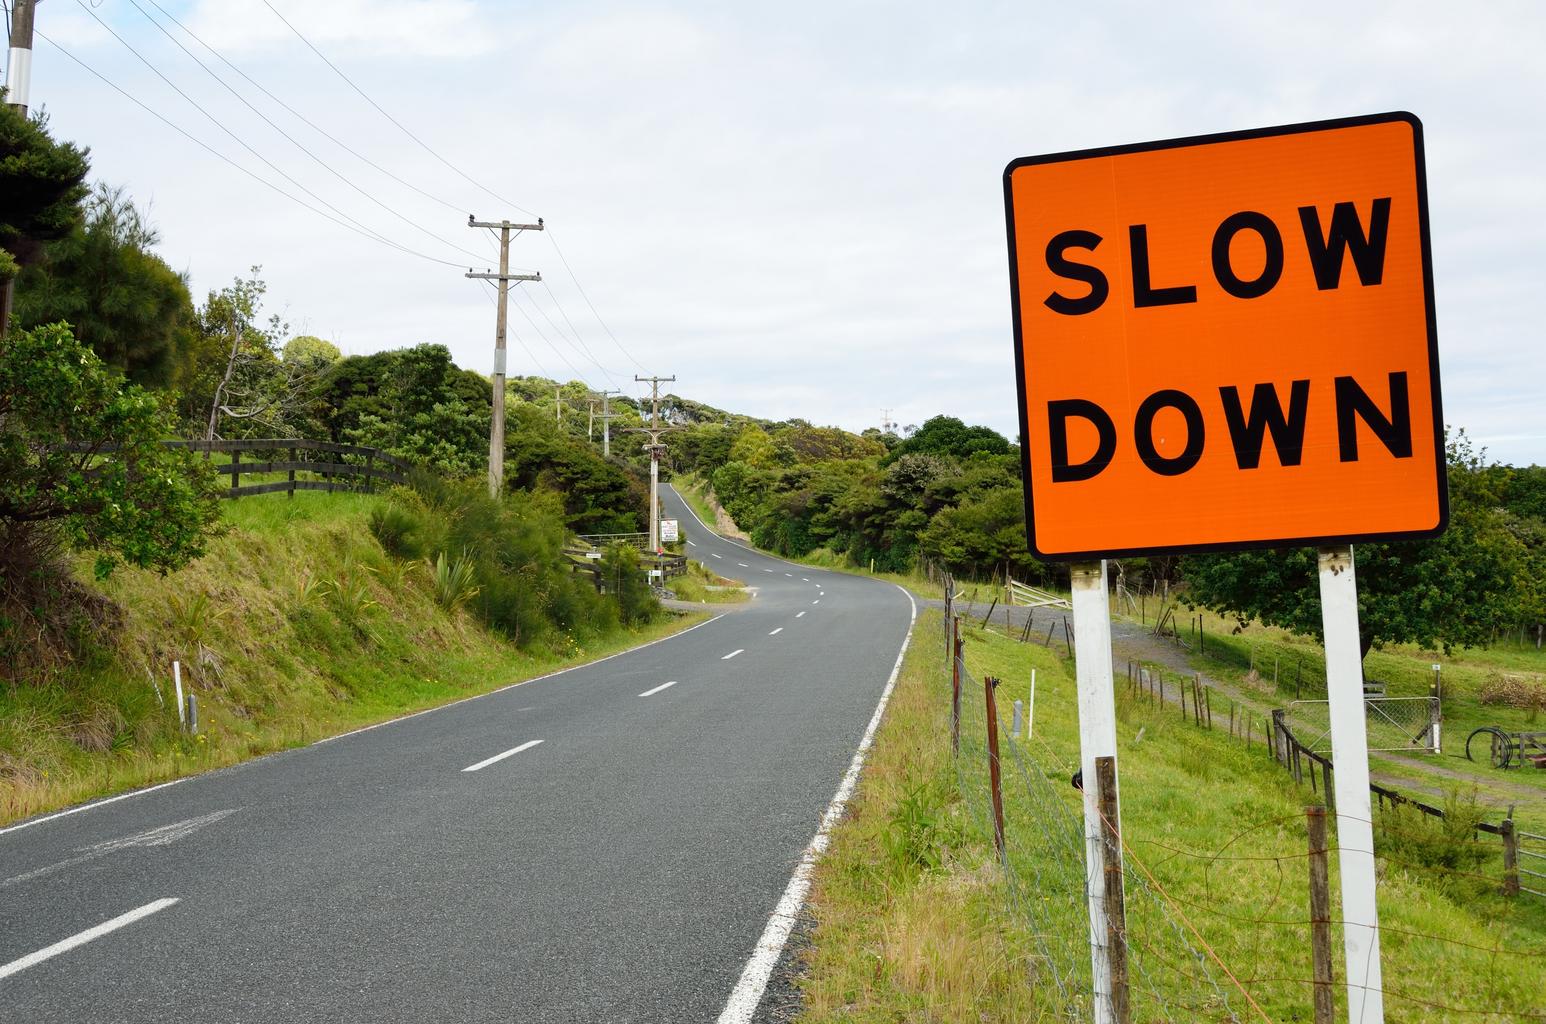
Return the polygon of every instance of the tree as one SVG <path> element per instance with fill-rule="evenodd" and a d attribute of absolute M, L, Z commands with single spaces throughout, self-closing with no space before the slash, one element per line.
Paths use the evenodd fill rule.
<path fill-rule="evenodd" d="M 1358 545 L 1355 552 L 1362 654 L 1390 643 L 1415 643 L 1445 650 L 1482 645 L 1518 620 L 1522 598 L 1518 584 L 1526 565 L 1526 547 L 1509 527 L 1508 516 L 1501 509 L 1499 478 L 1489 472 L 1462 432 L 1447 445 L 1451 516 L 1448 530 L 1435 539 Z M 1182 568 L 1191 601 L 1221 613 L 1235 615 L 1242 626 L 1253 619 L 1308 635 L 1323 636 L 1316 551 L 1302 548 L 1242 552 L 1189 557 Z"/>
<path fill-rule="evenodd" d="M 288 363 L 308 363 L 313 365 L 328 366 L 342 359 L 341 353 L 336 345 L 318 337 L 307 335 L 299 335 L 290 339 L 283 348 L 283 362 Z"/>
<path fill-rule="evenodd" d="M 891 449 L 891 459 L 914 453 L 947 454 L 963 459 L 978 453 L 1001 455 L 1009 453 L 1012 447 L 1004 437 L 987 426 L 966 426 L 963 421 L 954 417 L 941 415 L 930 418 L 919 428 L 909 431 L 909 436 Z"/>
<path fill-rule="evenodd" d="M 187 393 L 189 417 L 201 416 L 205 441 L 232 435 L 226 423 L 235 423 L 234 432 L 258 431 L 269 435 L 298 435 L 306 433 L 301 423 L 310 401 L 321 385 L 322 367 L 309 361 L 280 362 L 277 351 L 278 340 L 289 331 L 276 313 L 261 323 L 260 313 L 266 286 L 260 277 L 261 267 L 254 266 L 248 279 L 239 278 L 220 292 L 211 292 L 199 314 L 202 338 L 199 374 Z"/>
<path fill-rule="evenodd" d="M 86 192 L 83 182 L 88 170 L 87 153 L 68 143 L 55 143 L 46 131 L 46 119 L 41 116 L 29 119 L 0 100 L 0 337 L 8 330 L 15 279 L 21 269 L 39 259 L 45 243 L 65 236 L 81 221 L 80 203 Z"/>
<path fill-rule="evenodd" d="M 70 322 L 75 337 L 110 365 L 125 373 L 131 381 L 148 385 L 169 385 L 189 366 L 197 330 L 193 304 L 185 279 L 150 250 L 160 240 L 153 227 L 122 190 L 98 183 L 86 204 L 84 224 L 77 225 L 67 236 L 47 246 L 44 257 L 28 268 L 19 279 L 16 318 L 19 326 L 30 327 L 62 321 Z"/>
<path fill-rule="evenodd" d="M 60 545 L 97 551 L 96 574 L 106 577 L 120 561 L 166 573 L 199 556 L 220 515 L 212 471 L 186 450 L 163 446 L 175 420 L 162 399 L 124 380 L 60 325 L 15 331 L 0 342 L 0 566 L 12 581 L 47 568 L 48 555 Z"/>

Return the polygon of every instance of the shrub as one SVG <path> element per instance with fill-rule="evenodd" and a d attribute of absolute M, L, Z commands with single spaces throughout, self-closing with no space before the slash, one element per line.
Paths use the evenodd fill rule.
<path fill-rule="evenodd" d="M 478 594 L 481 588 L 475 583 L 477 567 L 473 560 L 468 557 L 465 552 L 453 560 L 448 559 L 445 552 L 441 552 L 433 562 L 426 561 L 431 573 L 437 603 L 449 610 L 457 610 Z"/>

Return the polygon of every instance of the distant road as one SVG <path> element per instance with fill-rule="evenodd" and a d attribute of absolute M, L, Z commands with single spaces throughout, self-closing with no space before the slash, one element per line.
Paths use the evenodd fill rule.
<path fill-rule="evenodd" d="M 758 588 L 752 604 L 662 641 L 604 661 L 374 728 L 120 799 L 0 829 L 0 1022 L 632 1021 L 711 1022 L 719 1016 L 851 760 L 895 664 L 912 617 L 911 599 L 890 584 L 791 565 L 715 536 L 665 487 L 665 506 L 683 522 L 690 556 Z"/>

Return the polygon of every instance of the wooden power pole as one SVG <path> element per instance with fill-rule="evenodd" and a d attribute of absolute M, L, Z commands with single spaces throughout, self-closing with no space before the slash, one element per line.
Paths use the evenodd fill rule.
<path fill-rule="evenodd" d="M 9 106 L 25 117 L 29 107 L 35 0 L 14 0 L 11 4 L 11 27 L 5 79 L 6 99 Z M 7 331 L 14 295 L 14 277 L 0 283 L 0 337 L 4 337 Z"/>
<path fill-rule="evenodd" d="M 507 221 L 478 222 L 469 214 L 468 227 L 500 230 L 500 260 L 498 273 L 468 271 L 465 277 L 482 280 L 498 280 L 498 290 L 488 478 L 491 497 L 498 497 L 502 491 L 505 436 L 506 327 L 508 285 L 510 281 L 541 281 L 541 274 L 509 274 L 509 248 L 512 231 L 544 230 L 541 217 L 536 224 L 518 224 Z"/>
<path fill-rule="evenodd" d="M 642 430 L 650 436 L 649 452 L 651 457 L 650 474 L 649 547 L 652 552 L 659 552 L 658 477 L 659 456 L 664 449 L 660 442 L 660 436 L 666 428 L 662 428 L 659 423 L 659 384 L 663 382 L 674 382 L 676 377 L 643 377 L 635 375 L 635 381 L 651 383 L 652 388 L 651 403 L 651 426 Z"/>

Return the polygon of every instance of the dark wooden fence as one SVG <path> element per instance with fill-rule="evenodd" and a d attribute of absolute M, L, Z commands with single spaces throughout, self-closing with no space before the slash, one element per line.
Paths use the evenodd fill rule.
<path fill-rule="evenodd" d="M 216 466 L 218 472 L 230 478 L 230 485 L 221 495 L 226 498 L 283 492 L 290 496 L 301 490 L 343 492 L 375 490 L 378 481 L 394 484 L 407 484 L 407 476 L 415 467 L 412 463 L 372 447 L 308 439 L 237 439 L 208 442 L 200 440 L 166 442 L 168 446 L 230 455 L 230 461 Z M 272 475 L 277 473 L 287 474 L 284 479 L 241 484 L 242 476 Z"/>

